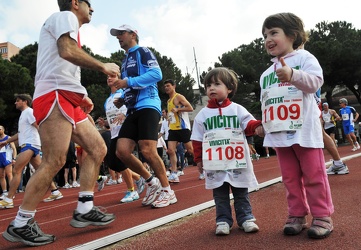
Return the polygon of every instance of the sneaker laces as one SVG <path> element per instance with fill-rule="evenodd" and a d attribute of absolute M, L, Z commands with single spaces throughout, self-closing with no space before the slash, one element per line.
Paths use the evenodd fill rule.
<path fill-rule="evenodd" d="M 27 230 L 31 232 L 31 234 L 35 236 L 39 236 L 44 235 L 44 234 L 36 222 L 34 221 L 30 226 L 29 224 L 29 228 Z"/>
<path fill-rule="evenodd" d="M 166 196 L 168 192 L 164 190 L 161 190 L 161 192 L 157 200 L 158 201 L 159 201 L 163 200 Z"/>
<path fill-rule="evenodd" d="M 96 214 L 101 216 L 104 217 L 106 216 L 106 211 L 107 211 L 105 207 L 99 206 L 95 206 L 93 207 Z"/>

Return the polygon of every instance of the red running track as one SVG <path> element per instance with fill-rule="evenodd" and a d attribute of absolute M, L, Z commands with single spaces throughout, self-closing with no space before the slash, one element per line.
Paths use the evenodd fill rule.
<path fill-rule="evenodd" d="M 350 170 L 350 175 L 329 176 L 335 207 L 334 221 L 335 229 L 329 238 L 322 240 L 308 240 L 305 230 L 301 235 L 291 237 L 282 235 L 282 228 L 287 216 L 285 192 L 282 182 L 249 194 L 260 231 L 255 234 L 246 234 L 234 225 L 230 235 L 223 237 L 214 236 L 215 224 L 215 211 L 213 207 L 160 227 L 110 246 L 103 249 L 166 249 L 172 248 L 185 249 L 221 249 L 228 248 L 261 249 L 311 248 L 334 249 L 361 249 L 361 241 L 358 234 L 361 230 L 360 215 L 360 198 L 358 194 L 361 187 L 359 159 L 355 158 L 346 162 Z M 94 249 L 91 245 L 87 247 L 86 243 L 96 241 L 114 243 L 107 241 L 107 236 L 147 223 L 212 200 L 212 191 L 204 189 L 204 181 L 199 181 L 196 167 L 187 167 L 179 184 L 172 184 L 172 188 L 176 191 L 178 203 L 165 208 L 155 209 L 141 206 L 142 193 L 140 200 L 130 203 L 122 204 L 118 201 L 125 195 L 126 188 L 124 183 L 118 185 L 106 186 L 101 192 L 95 191 L 95 205 L 104 207 L 107 211 L 116 215 L 116 221 L 106 227 L 89 227 L 81 229 L 72 228 L 69 223 L 77 202 L 78 189 L 61 189 L 64 199 L 48 203 L 41 203 L 37 208 L 36 219 L 44 232 L 56 235 L 57 239 L 54 243 L 41 247 L 37 249 L 65 249 L 84 244 L 82 249 Z M 260 184 L 280 176 L 276 157 L 272 156 L 269 160 L 262 158 L 258 161 L 254 161 L 255 172 Z M 0 210 L 0 232 L 2 233 L 14 218 L 21 201 L 23 194 L 18 194 L 15 199 L 15 209 Z M 21 249 L 25 247 L 20 243 L 11 243 L 0 237 L 0 249 Z M 358 152 L 351 152 L 351 146 L 345 146 L 338 148 L 341 156 L 358 156 Z M 326 162 L 330 159 L 329 153 L 325 152 Z M 309 223 L 312 218 L 308 218 Z"/>

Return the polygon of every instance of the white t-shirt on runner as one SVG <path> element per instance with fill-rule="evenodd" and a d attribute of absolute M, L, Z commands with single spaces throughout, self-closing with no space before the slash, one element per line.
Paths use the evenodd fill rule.
<path fill-rule="evenodd" d="M 37 70 L 35 78 L 35 86 L 34 99 L 57 89 L 66 90 L 87 95 L 86 89 L 81 85 L 80 78 L 80 67 L 60 57 L 58 52 L 57 41 L 63 34 L 69 33 L 71 38 L 77 42 L 78 38 L 79 24 L 78 20 L 74 13 L 67 11 L 62 11 L 53 14 L 46 20 L 40 31 L 39 44 L 39 48 L 37 58 Z"/>

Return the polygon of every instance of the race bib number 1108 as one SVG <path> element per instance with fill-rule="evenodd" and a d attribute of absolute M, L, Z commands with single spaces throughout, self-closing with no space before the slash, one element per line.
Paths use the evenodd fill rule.
<path fill-rule="evenodd" d="M 205 132 L 203 139 L 203 150 L 202 154 L 203 162 L 203 168 L 206 170 L 227 170 L 232 169 L 247 168 L 246 157 L 247 157 L 245 149 L 244 133 L 240 130 L 218 130 L 206 133 Z"/>

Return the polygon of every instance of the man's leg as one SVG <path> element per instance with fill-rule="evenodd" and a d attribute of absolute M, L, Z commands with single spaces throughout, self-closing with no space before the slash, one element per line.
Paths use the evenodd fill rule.
<path fill-rule="evenodd" d="M 156 147 L 157 142 L 152 140 L 140 140 L 139 143 L 140 148 L 143 155 L 149 163 L 153 170 L 160 181 L 162 187 L 166 187 L 169 186 L 168 178 L 167 177 L 165 172 L 165 168 L 164 164 L 162 160 L 159 156 L 157 152 Z M 175 168 L 176 166 L 176 161 L 175 163 Z"/>
<path fill-rule="evenodd" d="M 151 177 L 151 175 L 145 168 L 141 161 L 132 153 L 135 147 L 135 143 L 133 140 L 126 138 L 119 138 L 117 144 L 117 151 L 116 153 L 117 155 L 123 163 L 133 171 L 137 173 L 147 180 Z"/>
<path fill-rule="evenodd" d="M 171 167 L 170 165 L 170 169 L 173 171 L 171 172 L 177 172 L 177 160 L 176 151 L 177 141 L 168 141 L 168 151 L 167 151 L 169 156 Z"/>
<path fill-rule="evenodd" d="M 42 153 L 43 151 L 42 161 L 39 167 L 29 180 L 21 207 L 24 210 L 31 211 L 35 211 L 38 204 L 42 199 L 52 182 L 55 175 L 64 165 L 66 161 L 66 154 L 68 149 L 72 131 L 72 125 L 65 118 L 60 111 L 57 104 L 47 119 L 39 126 L 39 132 L 42 143 Z M 56 127 L 57 133 L 53 132 Z"/>
<path fill-rule="evenodd" d="M 338 161 L 340 160 L 340 156 L 336 146 L 334 142 L 330 136 L 326 133 L 324 129 L 322 129 L 323 137 L 324 146 L 328 152 L 329 152 L 332 157 L 332 158 L 334 161 Z"/>
<path fill-rule="evenodd" d="M 67 184 L 69 184 L 68 178 L 69 176 L 69 169 L 67 165 L 64 169 L 64 176 L 65 186 L 63 187 L 68 188 L 69 188 Z"/>
<path fill-rule="evenodd" d="M 15 164 L 13 170 L 13 177 L 9 184 L 9 187 L 8 198 L 12 200 L 16 193 L 16 191 L 21 181 L 23 170 L 25 168 L 26 164 L 28 164 L 34 152 L 31 150 L 27 150 L 18 154 L 16 163 Z"/>
<path fill-rule="evenodd" d="M 95 127 L 87 120 L 76 125 L 76 128 L 73 133 L 72 140 L 76 143 L 81 146 L 83 150 L 87 154 L 83 154 L 82 157 L 81 169 L 79 177 L 80 187 L 80 191 L 89 191 L 93 192 L 94 184 L 98 177 L 99 173 L 100 166 L 106 154 L 107 149 L 103 139 Z"/>

